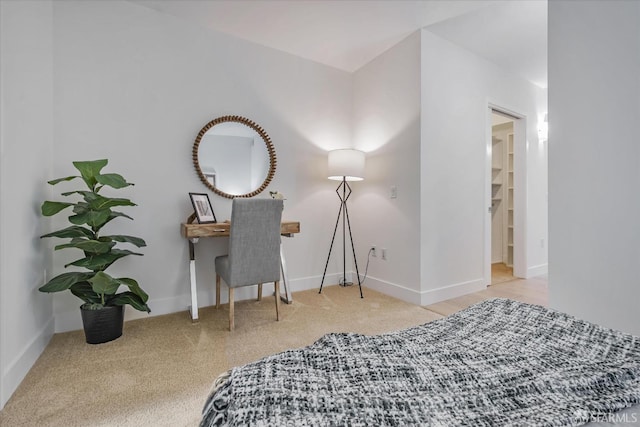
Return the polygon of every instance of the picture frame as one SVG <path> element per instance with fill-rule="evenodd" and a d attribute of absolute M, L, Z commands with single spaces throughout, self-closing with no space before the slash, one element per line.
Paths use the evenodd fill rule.
<path fill-rule="evenodd" d="M 210 223 L 216 223 L 217 221 L 208 194 L 204 193 L 194 193 L 190 192 L 189 194 L 195 214 L 199 224 Z"/>

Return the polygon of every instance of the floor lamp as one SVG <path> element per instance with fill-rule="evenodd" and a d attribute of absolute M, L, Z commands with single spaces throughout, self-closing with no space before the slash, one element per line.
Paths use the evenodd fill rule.
<path fill-rule="evenodd" d="M 354 283 L 346 281 L 346 230 L 348 228 L 351 245 L 361 298 L 363 298 L 362 290 L 349 218 L 347 206 L 347 201 L 352 191 L 347 181 L 363 181 L 365 160 L 365 153 L 361 151 L 353 149 L 340 149 L 331 151 L 328 153 L 328 161 L 329 179 L 341 181 L 340 185 L 337 187 L 336 192 L 341 202 L 325 267 L 319 293 L 321 293 L 338 226 L 342 216 L 343 250 L 343 268 L 342 285 L 346 286 Z"/>

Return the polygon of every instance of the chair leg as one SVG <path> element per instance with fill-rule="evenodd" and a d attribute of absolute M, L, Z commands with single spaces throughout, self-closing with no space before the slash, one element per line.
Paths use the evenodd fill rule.
<path fill-rule="evenodd" d="M 275 286 L 275 297 L 276 309 L 277 321 L 281 320 L 280 319 L 279 316 L 280 298 L 279 281 L 275 281 L 277 282 L 274 282 Z"/>
<path fill-rule="evenodd" d="M 232 331 L 234 330 L 234 288 L 230 287 L 229 288 L 229 330 Z"/>
<path fill-rule="evenodd" d="M 216 274 L 216 308 L 219 308 L 220 306 L 220 284 L 221 278 L 220 276 Z"/>
<path fill-rule="evenodd" d="M 258 286 L 258 296 L 257 300 L 260 301 L 262 300 L 262 283 L 259 283 Z"/>

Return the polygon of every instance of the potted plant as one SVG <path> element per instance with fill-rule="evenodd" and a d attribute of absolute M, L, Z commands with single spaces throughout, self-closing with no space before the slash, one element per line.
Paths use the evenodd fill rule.
<path fill-rule="evenodd" d="M 111 209 L 117 206 L 137 206 L 128 199 L 106 197 L 98 193 L 105 187 L 116 189 L 132 186 L 121 175 L 113 173 L 100 173 L 109 160 L 103 160 L 73 162 L 74 167 L 80 172 L 80 176 L 70 176 L 49 181 L 50 185 L 81 178 L 89 190 L 78 190 L 61 193 L 66 197 L 73 196 L 78 200 L 74 202 L 44 201 L 41 209 L 43 216 L 52 216 L 70 207 L 73 213 L 68 218 L 71 226 L 40 236 L 68 239 L 67 243 L 55 246 L 55 250 L 72 248 L 82 251 L 82 257 L 65 265 L 83 268 L 87 271 L 66 272 L 55 277 L 38 289 L 43 292 L 58 292 L 67 290 L 85 302 L 80 306 L 87 343 L 98 344 L 114 340 L 122 335 L 124 305 L 128 304 L 137 310 L 151 312 L 147 304 L 148 296 L 132 278 L 114 278 L 104 271 L 116 261 L 128 255 L 143 255 L 138 253 L 116 247 L 117 243 L 127 243 L 139 247 L 147 246 L 142 238 L 125 235 L 101 235 L 102 228 L 115 218 L 133 218 L 123 213 Z M 118 293 L 120 286 L 128 287 L 128 290 Z"/>

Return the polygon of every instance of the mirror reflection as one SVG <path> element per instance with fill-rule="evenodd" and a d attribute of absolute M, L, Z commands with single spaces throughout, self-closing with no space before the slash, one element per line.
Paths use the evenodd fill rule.
<path fill-rule="evenodd" d="M 271 180 L 275 171 L 275 152 L 269 137 L 264 130 L 249 120 L 238 116 L 225 116 L 208 123 L 200 132 L 195 142 L 193 151 L 195 167 L 204 184 L 218 194 L 227 197 L 251 197 L 261 192 Z"/>

